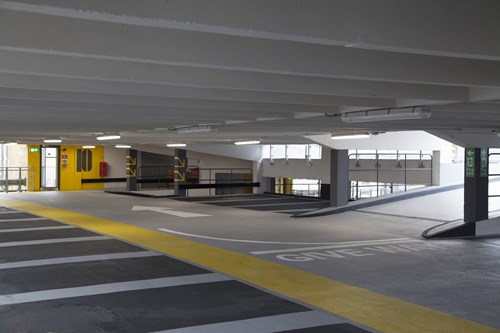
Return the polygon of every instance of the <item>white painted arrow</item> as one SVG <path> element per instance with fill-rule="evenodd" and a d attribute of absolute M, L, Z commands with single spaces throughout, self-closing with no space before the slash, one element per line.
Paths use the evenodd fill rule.
<path fill-rule="evenodd" d="M 210 215 L 187 212 L 172 210 L 172 208 L 166 207 L 162 207 L 140 206 L 133 206 L 131 211 L 145 211 L 147 210 L 170 215 L 186 218 L 212 216 Z"/>

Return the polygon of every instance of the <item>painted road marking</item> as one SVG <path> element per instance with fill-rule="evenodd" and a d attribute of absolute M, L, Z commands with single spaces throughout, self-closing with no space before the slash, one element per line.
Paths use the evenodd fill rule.
<path fill-rule="evenodd" d="M 77 227 L 73 226 L 52 226 L 48 227 L 38 227 L 26 228 L 6 229 L 0 229 L 0 233 L 8 233 L 17 232 L 32 231 L 51 230 L 70 229 L 74 229 Z"/>
<path fill-rule="evenodd" d="M 172 208 L 164 207 L 160 207 L 140 206 L 133 206 L 131 211 L 154 211 L 154 212 L 166 214 L 184 218 L 203 217 L 211 216 L 211 215 L 195 213 L 187 212 L 182 211 L 172 210 Z"/>
<path fill-rule="evenodd" d="M 164 228 L 159 228 L 158 230 L 163 232 L 185 236 L 196 238 L 216 240 L 232 242 L 250 243 L 265 244 L 270 244 L 293 245 L 329 245 L 325 248 L 330 248 L 331 246 L 342 245 L 348 245 L 367 242 L 370 244 L 373 243 L 383 242 L 406 241 L 413 241 L 409 238 L 401 238 L 381 240 L 362 241 L 352 242 L 339 242 L 319 243 L 293 242 L 264 241 L 241 239 L 222 238 L 186 233 Z M 255 253 L 251 252 L 254 254 L 261 254 L 259 253 Z M 286 253 L 290 250 L 285 250 Z M 315 246 L 313 249 L 317 249 Z M 280 251 L 279 249 L 275 251 Z"/>
<path fill-rule="evenodd" d="M 353 242 L 350 244 L 344 244 L 328 246 L 301 248 L 260 251 L 250 252 L 255 255 L 277 254 L 276 258 L 280 260 L 286 261 L 305 262 L 318 260 L 341 259 L 351 257 L 358 257 L 371 256 L 379 254 L 415 253 L 424 250 L 443 250 L 445 247 L 440 246 L 419 240 L 405 239 L 407 240 L 389 240 Z"/>
<path fill-rule="evenodd" d="M 46 218 L 42 217 L 36 217 L 32 218 L 28 218 L 10 219 L 0 219 L 0 223 L 3 222 L 14 222 L 31 221 L 42 220 L 46 220 Z"/>
<path fill-rule="evenodd" d="M 141 252 L 136 252 L 116 253 L 112 254 L 92 255 L 83 256 L 67 257 L 48 259 L 34 260 L 6 263 L 0 264 L 0 270 L 5 269 L 28 267 L 42 266 L 60 264 L 75 263 L 95 261 L 110 260 L 120 259 L 137 258 L 149 257 L 156 256 L 164 256 L 156 252 L 150 251 L 143 251 Z"/>
<path fill-rule="evenodd" d="M 334 243 L 330 243 L 330 245 L 324 246 L 311 247 L 273 250 L 258 251 L 250 252 L 256 255 L 269 254 L 284 253 L 306 251 L 322 250 L 326 250 L 340 248 L 364 247 L 364 246 L 384 244 L 395 244 L 417 242 L 423 242 L 419 240 L 407 238 L 398 238 L 394 239 L 368 240 L 362 241 L 342 242 Z"/>
<path fill-rule="evenodd" d="M 0 215 L 5 214 L 12 214 L 25 213 L 21 211 L 16 211 L 12 210 L 10 211 L 0 211 Z"/>
<path fill-rule="evenodd" d="M 274 206 L 278 206 L 295 205 L 293 206 L 302 205 L 322 204 L 323 202 L 284 202 L 282 203 L 276 203 L 260 204 L 256 204 L 239 206 L 237 205 L 233 206 L 229 206 L 229 207 L 236 208 L 244 208 L 259 207 Z M 326 206 L 327 203 L 324 203 Z"/>
<path fill-rule="evenodd" d="M 306 312 L 293 313 L 234 321 L 181 328 L 154 332 L 155 333 L 208 333 L 237 332 L 268 333 L 294 330 L 342 323 L 329 315 L 315 311 L 308 311 Z"/>
<path fill-rule="evenodd" d="M 89 237 L 76 237 L 72 238 L 52 239 L 48 239 L 28 241 L 8 242 L 0 243 L 0 247 L 25 246 L 33 245 L 48 244 L 56 243 L 79 242 L 87 241 L 102 240 L 110 240 L 114 237 L 104 236 L 91 236 Z"/>
<path fill-rule="evenodd" d="M 246 202 L 254 200 L 284 200 L 284 198 L 278 197 L 264 197 L 252 198 L 252 196 L 247 197 L 249 198 L 234 199 L 230 200 L 225 199 L 217 200 L 209 200 L 195 201 L 197 200 L 189 201 L 185 201 L 188 202 L 200 204 L 222 203 L 235 203 Z"/>
<path fill-rule="evenodd" d="M 444 248 L 434 244 L 424 243 L 419 244 L 415 243 L 413 244 L 408 244 L 390 245 L 356 248 L 349 248 L 316 252 L 287 253 L 285 254 L 276 255 L 276 258 L 285 261 L 295 261 L 304 262 L 318 260 L 323 260 L 339 258 L 371 256 L 384 253 L 385 254 L 414 253 L 424 250 L 443 250 Z"/>
<path fill-rule="evenodd" d="M 500 333 L 497 329 L 456 316 L 348 284 L 284 265 L 278 264 L 254 257 L 242 254 L 132 225 L 24 201 L 0 199 L 0 205 L 29 212 L 38 215 L 79 226 L 100 233 L 108 234 L 125 241 L 141 246 L 199 265 L 218 271 L 254 285 L 327 311 L 386 333 L 450 333 Z"/>
<path fill-rule="evenodd" d="M 57 289 L 5 295 L 0 295 L 0 306 L 43 301 L 69 298 L 86 296 L 107 294 L 130 291 L 171 287 L 196 284 L 235 280 L 227 276 L 215 273 L 203 274 L 162 278 L 134 281 L 111 283 L 81 287 Z"/>

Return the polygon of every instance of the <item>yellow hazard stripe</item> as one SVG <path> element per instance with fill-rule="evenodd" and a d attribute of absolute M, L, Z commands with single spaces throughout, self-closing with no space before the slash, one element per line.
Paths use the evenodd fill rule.
<path fill-rule="evenodd" d="M 334 280 L 268 261 L 203 244 L 140 227 L 24 201 L 0 200 L 1 205 L 67 223 L 110 236 L 224 273 L 257 286 L 327 311 L 383 332 L 392 333 L 473 333 L 499 333 L 499 330 L 455 316 Z"/>

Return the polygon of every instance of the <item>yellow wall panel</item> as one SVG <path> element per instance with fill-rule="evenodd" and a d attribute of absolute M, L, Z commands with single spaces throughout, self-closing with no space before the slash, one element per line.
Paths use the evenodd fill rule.
<path fill-rule="evenodd" d="M 59 153 L 59 188 L 61 191 L 84 190 L 104 189 L 104 183 L 94 183 L 82 184 L 82 179 L 100 179 L 100 162 L 105 162 L 104 155 L 104 146 L 99 146 L 87 150 L 92 152 L 92 162 L 89 170 L 82 169 L 78 172 L 77 167 L 78 149 L 85 150 L 80 146 L 61 145 Z M 32 171 L 29 178 L 30 183 L 29 188 L 30 191 L 40 191 L 40 185 L 41 169 L 40 165 L 41 149 L 41 145 L 28 145 L 28 165 Z M 39 152 L 31 152 L 29 148 L 38 148 Z"/>
<path fill-rule="evenodd" d="M 76 171 L 77 156 L 76 153 L 77 146 L 68 146 L 64 145 L 60 147 L 60 191 L 81 190 L 81 174 Z"/>
<path fill-rule="evenodd" d="M 41 149 L 40 145 L 28 145 L 28 166 L 30 169 L 30 173 L 28 179 L 28 187 L 29 191 L 40 191 L 40 175 L 41 171 L 40 166 L 40 159 Z M 31 152 L 31 148 L 38 148 L 38 152 Z"/>
<path fill-rule="evenodd" d="M 97 146 L 94 148 L 88 150 L 92 151 L 92 168 L 88 171 L 83 171 L 82 169 L 81 175 L 81 179 L 96 179 L 100 178 L 100 162 L 105 162 L 104 155 L 104 146 Z M 81 189 L 86 190 L 104 189 L 104 183 L 90 183 L 86 184 L 81 184 Z"/>

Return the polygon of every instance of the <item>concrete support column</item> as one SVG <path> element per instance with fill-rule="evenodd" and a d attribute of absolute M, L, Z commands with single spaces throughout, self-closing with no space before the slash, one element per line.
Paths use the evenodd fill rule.
<path fill-rule="evenodd" d="M 138 189 L 137 179 L 138 165 L 138 151 L 134 149 L 129 149 L 128 153 L 126 157 L 126 163 L 127 185 L 127 190 L 130 191 L 137 191 Z"/>
<path fill-rule="evenodd" d="M 348 186 L 349 178 L 349 169 L 348 150 L 341 150 L 331 149 L 330 164 L 330 205 L 335 207 L 347 205 L 349 198 Z"/>
<path fill-rule="evenodd" d="M 262 194 L 266 190 L 265 187 L 263 175 L 263 163 L 261 163 L 254 161 L 253 164 L 253 180 L 251 180 L 255 183 L 260 183 L 260 187 L 254 187 L 253 189 L 253 193 L 256 194 Z"/>
<path fill-rule="evenodd" d="M 439 186 L 440 184 L 440 167 L 441 165 L 440 160 L 440 156 L 441 152 L 439 150 L 435 150 L 434 152 L 433 150 L 432 167 L 432 186 Z"/>
<path fill-rule="evenodd" d="M 466 148 L 465 153 L 465 168 L 464 191 L 464 222 L 469 223 L 488 219 L 488 148 Z"/>
<path fill-rule="evenodd" d="M 187 161 L 186 154 L 186 150 L 180 149 L 175 149 L 174 168 L 174 194 L 179 197 L 186 197 L 186 190 L 180 188 L 180 184 L 186 184 Z"/>

